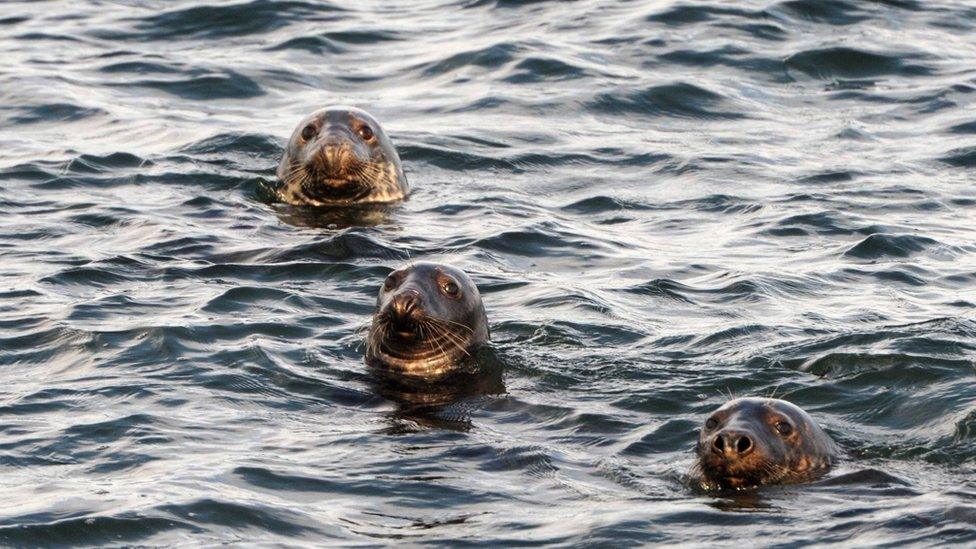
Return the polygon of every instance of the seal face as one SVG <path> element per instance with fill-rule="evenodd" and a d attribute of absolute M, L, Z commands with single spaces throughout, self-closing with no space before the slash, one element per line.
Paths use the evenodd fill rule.
<path fill-rule="evenodd" d="M 417 263 L 393 272 L 387 277 L 377 299 L 377 306 L 367 338 L 366 363 L 384 373 L 394 374 L 407 379 L 429 380 L 459 371 L 461 361 L 472 354 L 476 347 L 490 340 L 487 319 L 478 289 L 465 272 L 451 266 L 428 263 Z"/>
<path fill-rule="evenodd" d="M 378 122 L 368 113 L 360 109 L 349 107 L 329 107 L 314 112 L 301 121 L 293 132 L 277 171 L 277 176 L 282 184 L 278 192 L 280 199 L 289 204 L 319 206 L 382 203 L 404 199 L 408 191 L 408 185 L 396 150 Z"/>
<path fill-rule="evenodd" d="M 827 472 L 839 454 L 838 447 L 807 413 L 798 407 L 784 400 L 765 398 L 740 398 L 728 402 L 711 414 L 702 427 L 696 449 L 698 460 L 693 469 L 693 475 L 700 486 L 706 489 L 740 489 L 769 484 L 808 482 Z"/>

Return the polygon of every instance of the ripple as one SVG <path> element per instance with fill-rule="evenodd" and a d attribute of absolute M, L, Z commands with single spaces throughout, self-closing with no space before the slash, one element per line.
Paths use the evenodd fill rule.
<path fill-rule="evenodd" d="M 263 34 L 287 25 L 294 20 L 322 20 L 317 14 L 337 12 L 341 9 L 330 4 L 288 1 L 282 2 L 269 2 L 261 0 L 213 6 L 197 6 L 167 11 L 141 19 L 137 19 L 136 28 L 143 32 L 136 35 L 108 35 L 104 37 L 129 39 L 160 40 L 178 38 L 216 39 L 254 34 Z"/>
<path fill-rule="evenodd" d="M 743 300 L 751 302 L 764 293 L 758 284 L 749 280 L 734 281 L 726 285 L 715 288 L 698 288 L 667 279 L 659 279 L 637 285 L 627 289 L 628 292 L 637 294 L 666 297 L 690 303 L 699 302 L 692 296 L 699 296 L 699 299 L 716 299 L 726 303 Z"/>
<path fill-rule="evenodd" d="M 850 79 L 867 78 L 881 76 L 923 76 L 932 74 L 932 69 L 924 65 L 908 63 L 914 57 L 908 54 L 890 55 L 846 47 L 834 47 L 804 51 L 789 56 L 785 62 L 787 67 L 811 76 L 822 79 L 846 78 Z"/>
<path fill-rule="evenodd" d="M 893 485 L 896 486 L 909 486 L 909 483 L 889 473 L 876 469 L 865 469 L 830 478 L 817 482 L 817 486 L 827 486 L 831 487 L 835 486 L 844 487 L 852 485 L 867 484 L 875 486 Z M 911 491 L 910 493 L 917 494 L 917 492 Z"/>
<path fill-rule="evenodd" d="M 768 234 L 779 237 L 790 236 L 804 236 L 810 234 L 837 235 L 852 235 L 857 234 L 872 235 L 885 228 L 877 226 L 858 227 L 852 224 L 850 220 L 842 219 L 838 212 L 828 211 L 822 212 L 792 215 L 776 221 L 776 227 L 767 229 Z"/>
<path fill-rule="evenodd" d="M 845 252 L 845 256 L 864 259 L 901 258 L 911 257 L 919 252 L 930 250 L 935 246 L 939 245 L 939 242 L 931 238 L 915 235 L 872 234 Z"/>
<path fill-rule="evenodd" d="M 187 78 L 179 78 L 163 80 L 153 79 L 145 79 L 137 80 L 124 84 L 125 87 L 135 86 L 155 89 L 182 98 L 194 100 L 231 99 L 246 99 L 266 95 L 264 89 L 255 81 L 241 74 L 228 70 L 213 74 L 207 74 L 201 71 Z"/>
<path fill-rule="evenodd" d="M 404 162 L 412 160 L 425 162 L 438 167 L 448 167 L 474 170 L 481 169 L 516 170 L 517 168 L 514 163 L 503 159 L 462 151 L 430 146 L 408 144 L 399 148 L 399 154 Z"/>
<path fill-rule="evenodd" d="M 535 56 L 522 59 L 514 66 L 510 75 L 503 80 L 514 84 L 553 81 L 573 80 L 584 77 L 587 72 L 582 68 L 559 59 L 546 57 Z"/>
<path fill-rule="evenodd" d="M 244 528 L 255 525 L 286 535 L 297 535 L 305 533 L 322 534 L 317 528 L 299 523 L 285 514 L 267 506 L 212 499 L 200 499 L 188 503 L 159 506 L 158 510 L 172 516 L 198 524 Z"/>
<path fill-rule="evenodd" d="M 505 42 L 491 45 L 483 48 L 473 49 L 452 55 L 442 60 L 425 65 L 422 72 L 425 77 L 432 77 L 447 74 L 468 66 L 474 66 L 484 68 L 495 68 L 511 62 L 522 48 L 519 44 Z"/>
<path fill-rule="evenodd" d="M 31 17 L 25 16 L 13 16 L 9 17 L 0 18 L 0 25 L 6 26 L 10 26 L 15 25 L 26 22 L 31 20 Z"/>
<path fill-rule="evenodd" d="M 940 360 L 930 357 L 921 357 L 897 354 L 891 355 L 839 353 L 832 353 L 827 355 L 812 358 L 802 364 L 800 368 L 821 377 L 841 377 L 859 374 L 866 372 L 875 372 L 901 368 L 921 362 L 927 363 L 933 366 L 940 365 L 951 371 L 959 371 L 972 366 L 971 362 L 963 360 Z"/>
<path fill-rule="evenodd" d="M 279 308 L 292 298 L 292 294 L 279 290 L 254 287 L 236 287 L 225 292 L 221 295 L 213 299 L 202 308 L 203 311 L 222 313 L 246 311 L 253 306 L 261 304 L 265 307 Z"/>
<path fill-rule="evenodd" d="M 88 108 L 77 105 L 64 103 L 56 103 L 29 107 L 24 109 L 22 113 L 9 119 L 13 124 L 34 124 L 50 122 L 70 122 L 98 116 L 104 116 L 108 114 L 105 110 L 98 108 Z"/>
<path fill-rule="evenodd" d="M 81 155 L 73 159 L 65 164 L 63 169 L 68 172 L 79 174 L 96 174 L 113 172 L 119 169 L 130 168 L 135 168 L 152 165 L 148 159 L 142 158 L 132 154 L 123 152 L 117 152 L 106 156 L 90 155 Z"/>
<path fill-rule="evenodd" d="M 951 133 L 962 134 L 976 134 L 976 120 L 969 122 L 958 124 L 951 127 L 947 130 Z"/>
<path fill-rule="evenodd" d="M 325 494 L 338 493 L 367 495 L 372 492 L 371 483 L 366 481 L 356 482 L 337 482 L 319 478 L 278 473 L 264 468 L 250 467 L 238 467 L 232 473 L 247 483 L 254 486 L 277 491 L 294 492 L 319 492 Z"/>
<path fill-rule="evenodd" d="M 561 251 L 569 248 L 584 249 L 596 249 L 597 245 L 581 242 L 575 242 L 560 235 L 550 229 L 552 225 L 531 229 L 505 231 L 491 236 L 478 239 L 470 243 L 480 248 L 529 257 L 540 257 L 558 255 Z M 464 243 L 463 239 L 458 243 Z"/>
<path fill-rule="evenodd" d="M 673 50 L 660 54 L 657 59 L 665 64 L 679 64 L 691 67 L 705 67 L 717 65 L 740 68 L 744 70 L 753 71 L 769 74 L 773 74 L 781 70 L 781 60 L 751 55 L 749 50 L 744 49 L 733 46 L 723 46 L 723 47 L 704 50 L 690 49 Z"/>
<path fill-rule="evenodd" d="M 682 26 L 706 22 L 721 18 L 734 17 L 753 18 L 753 13 L 744 10 L 710 5 L 693 6 L 689 5 L 678 5 L 647 17 L 647 21 L 665 24 L 669 26 Z"/>
<path fill-rule="evenodd" d="M 192 155 L 214 155 L 225 156 L 229 154 L 242 154 L 266 156 L 276 156 L 284 150 L 276 139 L 268 135 L 240 133 L 221 133 L 184 147 L 180 151 Z"/>
<path fill-rule="evenodd" d="M 869 19 L 871 15 L 865 14 L 859 6 L 843 0 L 790 0 L 776 5 L 776 9 L 781 10 L 792 17 L 832 25 L 852 25 Z"/>
<path fill-rule="evenodd" d="M 552 459 L 544 449 L 531 447 L 512 447 L 499 454 L 489 453 L 490 459 L 480 465 L 481 470 L 490 472 L 501 471 L 522 471 L 531 476 L 544 476 L 549 475 L 558 470 Z"/>
<path fill-rule="evenodd" d="M 147 74 L 178 74 L 182 72 L 181 68 L 161 63 L 141 61 L 129 61 L 123 62 L 112 63 L 102 66 L 99 70 L 102 72 L 111 74 L 118 73 Z"/>
<path fill-rule="evenodd" d="M 182 530 L 191 533 L 200 533 L 204 530 L 188 522 L 180 521 L 164 517 L 145 517 L 131 512 L 117 516 L 79 517 L 59 520 L 53 517 L 44 523 L 44 517 L 32 517 L 30 523 L 16 521 L 13 526 L 0 526 L 0 541 L 13 545 L 50 544 L 109 544 L 121 541 L 138 542 L 161 532 Z"/>
<path fill-rule="evenodd" d="M 601 195 L 587 198 L 574 202 L 563 207 L 565 211 L 583 214 L 591 214 L 624 211 L 636 211 L 652 209 L 651 206 L 635 201 L 630 201 L 615 197 Z"/>
<path fill-rule="evenodd" d="M 652 86 L 637 92 L 623 91 L 615 93 L 605 93 L 586 103 L 588 109 L 611 114 L 643 114 L 655 116 L 670 116 L 700 119 L 736 119 L 745 118 L 744 114 L 728 110 L 717 110 L 713 108 L 725 105 L 729 102 L 721 95 L 690 83 L 680 82 L 672 84 Z"/>
<path fill-rule="evenodd" d="M 133 282 L 132 278 L 126 276 L 107 269 L 82 267 L 64 270 L 55 275 L 47 276 L 39 280 L 42 282 L 57 285 L 71 285 L 83 287 L 108 287 L 116 285 L 122 285 Z"/>
<path fill-rule="evenodd" d="M 953 150 L 941 158 L 942 161 L 948 164 L 956 167 L 969 168 L 976 166 L 976 146 L 972 147 L 967 147 Z"/>

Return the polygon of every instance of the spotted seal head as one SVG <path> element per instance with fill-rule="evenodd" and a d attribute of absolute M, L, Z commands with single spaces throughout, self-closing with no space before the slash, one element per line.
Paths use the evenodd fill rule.
<path fill-rule="evenodd" d="M 350 107 L 330 107 L 313 112 L 298 124 L 289 141 L 276 174 L 281 184 L 278 193 L 281 200 L 293 205 L 330 206 L 383 203 L 401 200 L 407 196 L 408 185 L 396 150 L 376 119 L 363 110 Z"/>
<path fill-rule="evenodd" d="M 459 371 L 462 363 L 476 348 L 489 340 L 489 332 L 485 310 L 477 287 L 467 274 L 459 269 L 447 265 L 428 263 L 417 263 L 392 272 L 386 279 L 377 297 L 377 306 L 367 338 L 366 364 L 382 373 L 415 380 L 434 380 Z"/>
<path fill-rule="evenodd" d="M 769 484 L 794 483 L 810 481 L 827 472 L 839 454 L 838 447 L 807 413 L 795 405 L 780 399 L 762 398 L 739 398 L 726 403 L 708 417 L 701 430 L 696 449 L 698 460 L 692 471 L 693 480 L 702 488 L 722 490 L 751 488 Z"/>

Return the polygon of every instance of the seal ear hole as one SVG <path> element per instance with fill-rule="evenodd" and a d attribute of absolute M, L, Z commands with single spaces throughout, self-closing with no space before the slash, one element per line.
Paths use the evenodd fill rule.
<path fill-rule="evenodd" d="M 363 140 L 368 141 L 372 140 L 374 138 L 375 134 L 370 126 L 364 124 L 357 129 L 357 133 Z"/>
<path fill-rule="evenodd" d="M 788 422 L 782 421 L 778 421 L 775 426 L 776 430 L 783 436 L 788 436 L 793 433 L 793 428 Z"/>
<path fill-rule="evenodd" d="M 302 131 L 301 136 L 303 140 L 308 141 L 315 137 L 317 135 L 318 131 L 314 124 L 308 124 Z"/>

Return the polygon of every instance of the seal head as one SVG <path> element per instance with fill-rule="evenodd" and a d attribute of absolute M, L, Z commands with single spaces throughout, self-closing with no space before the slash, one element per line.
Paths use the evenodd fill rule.
<path fill-rule="evenodd" d="M 282 201 L 295 205 L 328 206 L 383 203 L 404 199 L 409 189 L 396 150 L 378 122 L 368 113 L 360 109 L 349 107 L 329 107 L 314 112 L 300 122 L 290 138 L 276 175 L 281 183 L 278 194 Z"/>
<path fill-rule="evenodd" d="M 806 412 L 791 403 L 779 399 L 763 398 L 740 398 L 728 402 L 711 414 L 702 427 L 696 449 L 698 460 L 691 474 L 702 488 L 723 490 L 751 488 L 769 484 L 796 483 L 812 480 L 827 472 L 839 454 L 838 447 Z"/>
<path fill-rule="evenodd" d="M 459 269 L 441 264 L 417 263 L 393 272 L 386 279 L 377 299 L 377 306 L 367 338 L 366 364 L 382 373 L 391 374 L 402 378 L 427 381 L 458 372 L 464 359 L 471 356 L 475 348 L 489 340 L 487 318 L 478 289 L 468 275 Z"/>

